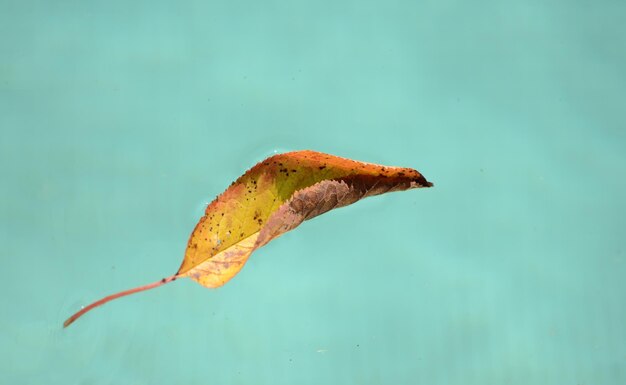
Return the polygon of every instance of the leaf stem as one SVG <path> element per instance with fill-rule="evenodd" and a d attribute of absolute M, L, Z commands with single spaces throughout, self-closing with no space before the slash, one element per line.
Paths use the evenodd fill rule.
<path fill-rule="evenodd" d="M 131 289 L 107 296 L 83 308 L 70 317 L 63 323 L 63 327 L 66 328 L 83 315 L 91 310 L 104 304 L 112 300 L 125 296 L 158 287 L 173 281 L 179 277 L 176 275 L 172 275 L 172 276 L 165 278 L 153 283 Z"/>

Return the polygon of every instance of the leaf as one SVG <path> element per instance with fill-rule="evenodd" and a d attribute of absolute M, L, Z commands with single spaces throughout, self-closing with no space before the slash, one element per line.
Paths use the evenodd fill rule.
<path fill-rule="evenodd" d="M 65 321 L 64 328 L 90 310 L 116 298 L 156 287 L 183 277 L 188 277 L 206 287 L 213 288 L 222 286 L 238 273 L 249 258 L 250 254 L 273 239 L 295 228 L 304 221 L 313 218 L 330 210 L 351 204 L 363 198 L 388 192 L 433 186 L 418 171 L 408 168 L 392 167 L 360 162 L 322 153 L 307 150 L 274 155 L 254 166 L 238 179 L 223 193 L 207 206 L 205 214 L 199 221 L 190 237 L 182 264 L 176 274 L 151 284 L 108 296 L 84 308 Z"/>

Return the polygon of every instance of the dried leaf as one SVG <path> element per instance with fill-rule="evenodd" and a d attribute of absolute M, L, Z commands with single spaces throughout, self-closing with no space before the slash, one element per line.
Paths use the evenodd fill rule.
<path fill-rule="evenodd" d="M 182 264 L 176 274 L 155 283 L 105 297 L 78 312 L 63 323 L 66 327 L 86 312 L 115 298 L 156 287 L 183 277 L 188 277 L 209 288 L 222 286 L 239 272 L 253 251 L 305 221 L 335 208 L 346 206 L 366 197 L 394 191 L 433 186 L 418 171 L 408 168 L 392 167 L 360 162 L 312 151 L 298 151 L 275 155 L 257 164 L 238 179 L 223 193 L 208 205 L 205 213 L 196 226 L 190 237 Z"/>

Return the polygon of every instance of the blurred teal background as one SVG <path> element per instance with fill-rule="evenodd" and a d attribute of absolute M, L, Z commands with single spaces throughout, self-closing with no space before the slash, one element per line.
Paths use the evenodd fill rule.
<path fill-rule="evenodd" d="M 621 1 L 207 1 L 0 1 L 0 254 L 2 263 L 0 337 L 0 384 L 21 384 L 619 384 L 626 384 L 626 98 L 625 2 Z M 62 321 L 82 306 L 105 295 L 157 280 L 178 270 L 189 235 L 207 203 L 256 162 L 276 152 L 313 149 L 365 161 L 416 168 L 436 184 L 434 188 L 375 197 L 312 220 L 255 253 L 240 274 L 223 288 L 210 291 L 186 279 L 108 304 L 62 331 Z"/>

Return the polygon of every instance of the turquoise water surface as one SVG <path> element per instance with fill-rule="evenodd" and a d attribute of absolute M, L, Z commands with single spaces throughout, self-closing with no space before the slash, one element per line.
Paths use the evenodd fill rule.
<path fill-rule="evenodd" d="M 626 385 L 626 58 L 625 31 L 626 3 L 618 1 L 222 1 L 0 1 L 0 255 L 2 263 L 0 334 L 0 384 L 340 384 L 517 384 Z M 377 196 L 316 218 L 254 253 L 241 273 L 221 289 L 209 290 L 187 279 L 107 304 L 64 329 L 60 325 L 69 315 L 101 296 L 161 279 L 177 271 L 190 233 L 208 203 L 254 163 L 276 152 L 311 149 L 369 162 L 414 167 L 436 184 L 434 188 Z"/>

